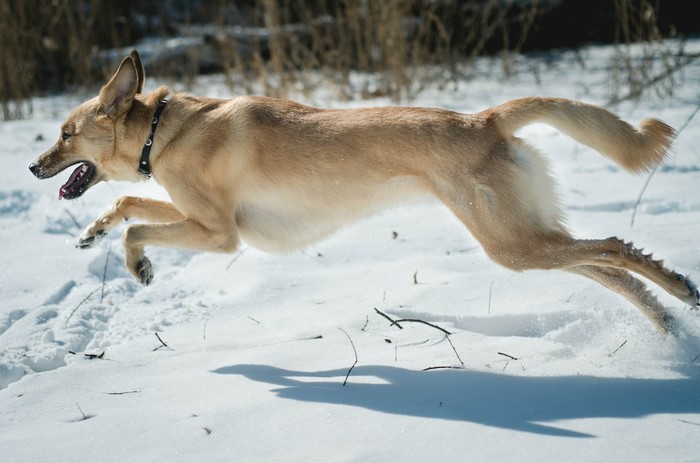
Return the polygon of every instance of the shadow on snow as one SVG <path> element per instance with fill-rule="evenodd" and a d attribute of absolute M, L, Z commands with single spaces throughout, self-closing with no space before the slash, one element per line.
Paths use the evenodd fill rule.
<path fill-rule="evenodd" d="M 697 371 L 692 371 L 684 378 L 672 379 L 599 378 L 590 376 L 534 377 L 511 376 L 505 373 L 447 370 L 422 372 L 387 366 L 358 366 L 353 370 L 346 388 L 341 386 L 348 369 L 317 372 L 292 371 L 263 365 L 244 365 L 226 366 L 212 371 L 217 374 L 240 375 L 252 380 L 281 386 L 273 391 L 281 398 L 303 401 L 347 405 L 392 414 L 470 422 L 490 426 L 540 434 L 567 437 L 596 437 L 592 435 L 574 431 L 548 424 L 560 420 L 595 418 L 636 418 L 659 413 L 672 414 L 700 413 L 699 391 L 700 377 Z"/>

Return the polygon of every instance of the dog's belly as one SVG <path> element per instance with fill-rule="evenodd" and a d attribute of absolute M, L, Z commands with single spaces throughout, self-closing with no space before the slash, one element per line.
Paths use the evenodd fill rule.
<path fill-rule="evenodd" d="M 249 244 L 261 250 L 272 252 L 284 252 L 302 248 L 328 236 L 342 227 L 392 206 L 414 202 L 428 198 L 427 192 L 416 179 L 405 177 L 397 178 L 369 188 L 336 189 L 331 193 L 311 195 L 308 190 L 294 194 L 288 190 L 282 191 L 266 190 L 265 194 L 257 196 L 254 200 L 240 202 L 236 210 L 236 220 L 240 237 Z"/>

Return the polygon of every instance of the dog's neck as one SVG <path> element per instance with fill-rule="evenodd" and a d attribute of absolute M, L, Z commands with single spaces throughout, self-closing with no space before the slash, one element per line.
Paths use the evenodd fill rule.
<path fill-rule="evenodd" d="M 138 172 L 146 178 L 150 178 L 152 173 L 150 163 L 150 153 L 153 142 L 160 118 L 162 112 L 168 101 L 162 98 L 157 104 L 151 123 L 151 130 L 149 135 L 144 144 L 138 166 Z"/>

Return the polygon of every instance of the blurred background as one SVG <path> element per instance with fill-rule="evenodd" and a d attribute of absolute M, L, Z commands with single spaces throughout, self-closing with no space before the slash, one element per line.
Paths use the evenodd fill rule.
<path fill-rule="evenodd" d="M 190 86 L 202 74 L 220 73 L 233 91 L 281 96 L 323 85 L 334 87 L 339 98 L 354 99 L 387 96 L 396 101 L 407 101 L 427 83 L 445 84 L 469 78 L 469 63 L 481 56 L 496 56 L 506 76 L 516 55 L 548 56 L 556 49 L 575 49 L 592 44 L 607 44 L 615 48 L 613 62 L 620 94 L 635 98 L 651 87 L 657 92 L 673 92 L 673 74 L 698 57 L 684 52 L 684 42 L 700 32 L 694 1 L 682 0 L 327 0 L 120 0 L 0 0 L 0 103 L 3 120 L 22 118 L 31 113 L 31 97 L 101 85 L 114 71 L 120 59 L 133 48 L 139 49 L 148 75 Z M 645 64 L 645 58 L 662 59 L 663 67 L 651 70 Z M 629 57 L 634 46 L 635 60 Z"/>

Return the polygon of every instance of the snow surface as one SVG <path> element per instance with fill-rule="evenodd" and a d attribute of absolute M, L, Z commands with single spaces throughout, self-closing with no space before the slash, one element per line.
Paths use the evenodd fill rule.
<path fill-rule="evenodd" d="M 167 249 L 146 249 L 156 271 L 153 285 L 144 289 L 125 271 L 119 233 L 112 233 L 97 249 L 82 251 L 73 247 L 80 230 L 122 194 L 167 197 L 157 183 L 99 185 L 75 202 L 59 202 L 56 195 L 64 175 L 41 182 L 31 177 L 26 165 L 52 144 L 69 109 L 87 95 L 65 95 L 35 101 L 31 120 L 0 123 L 0 239 L 3 261 L 0 271 L 0 459 L 5 462 L 246 461 L 700 461 L 700 314 L 657 291 L 684 326 L 680 338 L 663 338 L 631 304 L 590 281 L 560 272 L 512 273 L 490 262 L 475 241 L 446 209 L 435 202 L 393 209 L 344 230 L 305 251 L 273 256 L 245 246 L 234 255 L 199 254 Z M 539 124 L 521 133 L 550 157 L 571 227 L 580 237 L 620 236 L 652 251 L 677 270 L 700 280 L 700 201 L 696 192 L 700 176 L 700 120 L 698 116 L 681 132 L 670 159 L 651 179 L 631 227 L 632 212 L 647 177 L 629 175 L 588 149 Z M 476 78 L 443 89 L 427 86 L 411 104 L 475 112 L 514 97 L 534 95 L 565 96 L 603 105 L 610 94 L 608 66 L 612 49 L 601 47 L 538 58 L 515 58 L 516 76 L 505 79 L 498 64 L 485 59 L 476 64 Z M 653 115 L 680 129 L 695 111 L 700 95 L 700 66 L 696 63 L 677 75 L 676 95 L 621 104 L 614 109 L 633 124 Z M 302 97 L 308 102 L 335 107 L 386 104 L 383 100 L 343 103 L 329 90 Z M 221 76 L 201 79 L 197 93 L 228 97 Z M 395 318 L 416 318 L 451 331 L 448 339 L 440 330 L 415 322 L 392 327 L 374 308 Z"/>

